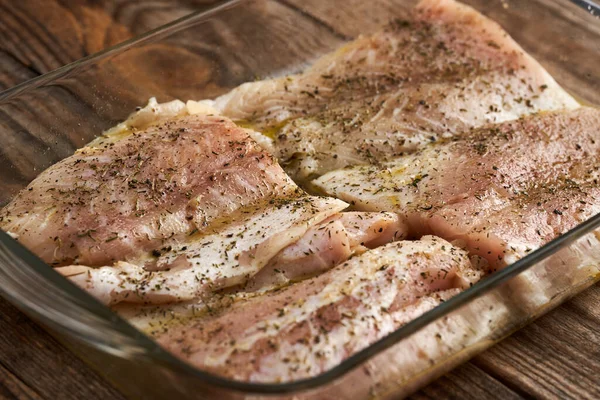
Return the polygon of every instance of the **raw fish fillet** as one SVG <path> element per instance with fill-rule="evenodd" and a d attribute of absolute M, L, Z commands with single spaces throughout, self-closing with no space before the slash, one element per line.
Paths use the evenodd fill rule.
<path fill-rule="evenodd" d="M 84 264 L 90 266 L 100 266 L 137 257 L 162 246 L 165 241 L 186 238 L 192 233 L 202 231 L 215 221 L 241 208 L 272 198 L 294 198 L 304 194 L 288 177 L 273 158 L 253 141 L 245 131 L 225 118 L 198 115 L 169 120 L 139 131 L 130 132 L 87 146 L 43 172 L 0 211 L 0 228 L 15 234 L 20 242 L 50 265 Z"/>
<path fill-rule="evenodd" d="M 179 324 L 169 325 L 162 331 L 159 325 L 153 327 L 157 340 L 166 348 L 200 368 L 236 379 L 260 382 L 281 382 L 314 376 L 338 364 L 346 358 L 425 312 L 477 281 L 483 273 L 473 268 L 466 253 L 437 237 L 425 237 L 419 241 L 398 241 L 366 252 L 314 278 L 299 282 L 282 289 L 255 296 L 203 317 L 190 319 Z"/>
<path fill-rule="evenodd" d="M 303 73 L 269 80 L 247 83 L 216 99 L 205 103 L 224 115 L 263 133 L 272 140 L 271 151 L 296 181 L 305 181 L 329 171 L 351 165 L 372 164 L 388 161 L 438 140 L 459 135 L 474 127 L 516 119 L 522 116 L 541 111 L 576 108 L 579 104 L 561 88 L 539 63 L 523 51 L 500 26 L 466 5 L 450 0 L 423 0 L 418 4 L 411 19 L 394 21 L 381 31 L 371 36 L 361 37 L 317 61 Z"/>
<path fill-rule="evenodd" d="M 421 0 L 408 20 L 394 20 L 374 35 L 362 36 L 324 57 L 300 74 L 244 84 L 217 99 L 159 104 L 155 100 L 87 146 L 45 171 L 0 212 L 0 226 L 49 264 L 158 341 L 165 348 L 200 369 L 236 380 L 266 383 L 288 382 L 320 375 L 486 277 L 520 259 L 599 212 L 600 111 L 581 106 L 495 22 L 455 0 Z M 402 382 L 419 385 L 419 374 L 432 365 L 466 355 L 486 340 L 493 340 L 541 309 L 563 288 L 598 270 L 600 236 L 591 234 L 552 257 L 395 344 L 395 351 L 380 353 L 360 367 L 372 384 L 370 393 L 343 393 L 357 397 L 387 395 Z M 295 183 L 308 190 L 331 197 L 309 195 Z M 392 366 L 378 371 L 382 358 Z"/>
<path fill-rule="evenodd" d="M 165 248 L 156 251 L 156 257 L 150 260 L 119 262 L 112 266 L 93 268 L 82 266 L 61 267 L 57 269 L 106 304 L 112 305 L 122 302 L 146 304 L 155 304 L 181 302 L 197 299 L 203 301 L 210 300 L 214 292 L 227 288 L 245 285 L 251 279 L 247 291 L 286 284 L 288 281 L 301 279 L 329 269 L 364 250 L 359 241 L 369 245 L 371 241 L 386 243 L 401 238 L 404 232 L 397 216 L 389 213 L 360 213 L 367 216 L 369 222 L 364 224 L 365 231 L 356 231 L 350 215 L 335 214 L 348 206 L 340 200 L 306 196 L 298 199 L 279 201 L 250 210 L 246 209 L 222 223 L 222 227 L 211 232 L 192 235 L 182 241 L 174 241 Z M 333 214 L 338 220 L 344 220 L 348 228 L 343 224 L 338 225 L 336 234 L 315 235 L 315 232 L 330 232 L 326 218 Z M 347 239 L 340 242 L 339 237 Z M 299 248 L 307 250 L 298 252 Z"/>
<path fill-rule="evenodd" d="M 428 234 L 438 235 L 448 240 L 461 240 L 471 253 L 486 258 L 494 269 L 511 263 L 589 218 L 600 210 L 597 181 L 600 165 L 595 159 L 600 152 L 600 111 L 590 108 L 581 108 L 577 110 L 540 114 L 513 121 L 472 130 L 459 137 L 433 143 L 417 152 L 378 166 L 360 166 L 331 172 L 314 181 L 312 185 L 328 194 L 341 199 L 364 211 L 393 211 L 403 216 L 412 237 Z"/>
<path fill-rule="evenodd" d="M 545 113 L 470 131 L 459 137 L 433 143 L 415 153 L 378 166 L 362 166 L 330 172 L 313 182 L 314 186 L 326 193 L 348 202 L 356 209 L 367 211 L 385 210 L 398 212 L 408 227 L 408 237 L 417 238 L 425 234 L 434 234 L 461 245 L 471 253 L 486 260 L 490 272 L 509 265 L 600 212 L 600 188 L 598 184 L 600 165 L 597 161 L 600 148 L 600 111 L 590 108 L 581 108 L 576 110 Z M 522 274 L 520 279 L 514 279 L 510 285 L 522 304 L 529 302 L 535 307 L 548 301 L 547 295 L 552 288 L 568 285 L 580 273 L 593 275 L 595 271 L 589 269 L 600 256 L 600 244 L 596 236 L 589 235 L 554 261 L 550 260 Z"/>

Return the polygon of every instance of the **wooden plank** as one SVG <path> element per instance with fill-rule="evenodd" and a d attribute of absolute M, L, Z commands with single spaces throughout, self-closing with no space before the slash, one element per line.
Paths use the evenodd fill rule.
<path fill-rule="evenodd" d="M 505 384 L 531 396 L 538 398 L 600 399 L 600 299 L 600 286 L 596 285 L 551 312 L 474 359 L 473 363 Z"/>
<path fill-rule="evenodd" d="M 0 365 L 0 399 L 15 400 L 41 400 L 44 398 L 19 379 L 1 364 Z"/>
<path fill-rule="evenodd" d="M 122 399 L 121 395 L 87 366 L 82 361 L 67 350 L 40 327 L 3 299 L 0 299 L 0 364 L 16 378 L 5 381 L 2 377 L 3 387 L 19 399 L 31 394 L 24 387 L 34 388 L 36 393 L 42 393 L 45 399 L 87 399 L 91 400 L 110 399 Z M 21 380 L 22 384 L 18 386 L 15 379 Z"/>
<path fill-rule="evenodd" d="M 497 399 L 512 400 L 523 398 L 518 394 L 471 363 L 467 363 L 455 369 L 410 397 L 411 400 L 426 400 L 449 399 L 473 400 L 488 399 Z"/>
<path fill-rule="evenodd" d="M 0 64 L 2 73 L 9 76 L 0 76 L 0 91 L 32 77 L 48 72 L 73 61 L 94 53 L 214 3 L 216 0 L 176 1 L 157 1 L 149 2 L 141 0 L 114 1 L 108 0 L 69 0 L 65 1 L 49 0 L 41 8 L 39 0 L 0 0 Z M 8 63 L 5 59 L 11 59 L 10 69 L 2 65 Z"/>
<path fill-rule="evenodd" d="M 372 33 L 380 28 L 391 20 L 395 18 L 405 19 L 409 17 L 412 8 L 417 2 L 417 0 L 391 0 L 379 1 L 377 7 L 373 6 L 372 2 L 360 0 L 348 0 L 344 2 L 344 6 L 340 7 L 338 3 L 334 1 L 306 0 L 282 0 L 283 3 L 294 7 L 298 10 L 311 15 L 332 30 L 345 37 L 350 38 L 354 38 L 362 34 Z"/>

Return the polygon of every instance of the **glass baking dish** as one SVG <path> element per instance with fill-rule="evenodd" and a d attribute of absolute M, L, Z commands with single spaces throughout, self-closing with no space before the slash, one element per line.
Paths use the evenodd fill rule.
<path fill-rule="evenodd" d="M 400 397 L 411 393 L 600 279 L 599 255 L 582 258 L 577 247 L 599 241 L 600 214 L 404 326 L 318 377 L 284 384 L 250 384 L 221 378 L 191 367 L 160 348 L 157 344 L 43 263 L 5 233 L 0 231 L 0 293 L 52 332 L 126 394 L 135 398 L 257 398 L 265 396 L 280 398 L 343 398 Z M 331 2 L 291 0 L 225 1 L 93 56 L 81 60 L 0 94 L 0 207 L 44 169 L 70 154 L 106 129 L 125 119 L 128 114 L 154 96 L 160 101 L 213 98 L 246 81 L 298 71 L 313 60 L 362 33 L 373 31 L 390 19 L 405 16 L 416 0 L 347 1 L 342 8 Z M 600 13 L 599 7 L 585 0 L 467 0 L 469 4 L 499 22 L 531 55 L 541 62 L 560 83 L 583 103 L 600 106 L 600 22 L 594 15 Z M 522 288 L 523 279 L 537 279 L 537 290 Z"/>

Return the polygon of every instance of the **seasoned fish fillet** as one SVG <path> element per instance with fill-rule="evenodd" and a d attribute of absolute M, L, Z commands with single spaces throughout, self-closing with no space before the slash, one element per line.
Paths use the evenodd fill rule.
<path fill-rule="evenodd" d="M 386 213 L 347 213 L 336 214 L 323 222 L 319 222 L 348 206 L 339 200 L 307 196 L 302 198 L 260 206 L 253 210 L 246 209 L 224 221 L 222 228 L 209 233 L 193 235 L 182 241 L 173 241 L 164 248 L 155 251 L 156 259 L 134 262 L 119 262 L 112 266 L 93 268 L 81 266 L 62 267 L 57 269 L 106 304 L 112 305 L 121 302 L 149 304 L 157 304 L 187 301 L 195 299 L 205 300 L 218 290 L 233 287 L 247 291 L 276 286 L 327 270 L 345 261 L 353 255 L 364 251 L 361 243 L 367 246 L 397 240 L 405 234 L 397 215 Z M 362 217 L 362 232 L 353 221 L 357 215 Z M 335 227 L 330 225 L 332 219 L 343 222 Z M 330 236 L 331 229 L 338 230 Z M 347 238 L 340 242 L 339 237 Z M 328 232 L 323 235 L 315 233 Z M 246 282 L 251 279 L 246 288 Z"/>
<path fill-rule="evenodd" d="M 152 332 L 163 346 L 202 369 L 237 379 L 262 382 L 280 382 L 314 376 L 336 365 L 349 356 L 467 287 L 480 278 L 481 272 L 473 268 L 465 252 L 437 237 L 425 237 L 419 241 L 405 241 L 395 242 L 366 252 L 314 278 L 302 281 L 277 291 L 270 292 L 238 302 L 213 316 L 189 319 L 178 325 L 155 326 Z"/>
<path fill-rule="evenodd" d="M 291 181 L 270 154 L 261 149 L 244 131 L 225 118 L 196 115 L 170 120 L 136 132 L 132 132 L 85 147 L 43 172 L 0 212 L 0 228 L 15 234 L 20 242 L 48 263 L 54 265 L 83 264 L 90 266 L 101 266 L 135 257 L 162 246 L 164 241 L 185 238 L 194 232 L 202 231 L 214 221 L 243 207 L 271 198 L 293 198 L 302 195 L 302 191 Z"/>
<path fill-rule="evenodd" d="M 301 74 L 244 84 L 215 100 L 159 103 L 155 100 L 87 146 L 45 171 L 0 212 L 0 226 L 53 267 L 155 339 L 169 351 L 201 369 L 233 379 L 267 383 L 285 382 L 317 376 L 478 282 L 483 277 L 510 264 L 600 212 L 599 111 L 581 106 L 498 25 L 470 7 L 451 0 L 421 0 L 408 20 L 394 20 L 376 34 L 361 37 L 319 60 Z M 444 362 L 508 327 L 507 320 L 523 320 L 551 301 L 557 287 L 566 287 L 583 274 L 599 273 L 600 236 L 589 235 L 561 252 L 396 344 L 395 351 L 379 354 L 396 368 L 388 370 L 361 368 L 373 383 L 369 396 L 389 394 L 389 383 L 418 382 L 418 374 L 437 362 Z M 332 197 L 308 195 L 295 182 L 306 189 Z"/>
<path fill-rule="evenodd" d="M 49 263 L 60 266 L 58 270 L 108 305 L 121 302 L 158 303 L 186 301 L 202 297 L 220 289 L 244 284 L 266 266 L 270 267 L 250 284 L 254 289 L 308 276 L 337 265 L 367 247 L 402 238 L 406 229 L 394 214 L 370 213 L 337 214 L 348 206 L 340 200 L 307 196 L 289 178 L 269 154 L 260 148 L 247 132 L 223 117 L 183 116 L 147 126 L 139 131 L 121 130 L 109 134 L 45 171 L 2 211 L 2 228 L 14 233 L 22 243 Z"/>
<path fill-rule="evenodd" d="M 211 285 L 212 292 L 209 297 L 198 300 L 186 301 L 164 305 L 155 305 L 149 304 L 139 305 L 132 302 L 124 302 L 112 308 L 143 330 L 151 330 L 151 326 L 162 325 L 158 321 L 171 321 L 175 319 L 188 318 L 210 309 L 221 308 L 225 304 L 242 300 L 259 292 L 281 287 L 289 283 L 319 274 L 345 261 L 351 257 L 373 248 L 405 238 L 407 228 L 401 222 L 399 217 L 394 213 L 344 212 L 335 215 L 312 227 L 296 242 L 280 251 L 269 263 L 247 282 L 241 285 L 229 287 L 223 290 L 217 285 Z"/>
<path fill-rule="evenodd" d="M 435 320 L 416 333 L 405 338 L 386 351 L 379 354 L 364 364 L 364 378 L 374 383 L 369 391 L 366 387 L 363 393 L 357 393 L 350 387 L 347 391 L 347 398 L 384 398 L 391 393 L 397 394 L 398 388 L 403 387 L 399 398 L 409 395 L 428 382 L 431 378 L 427 372 L 434 365 L 439 366 L 447 363 L 454 364 L 466 360 L 482 351 L 482 346 L 490 343 L 491 338 L 498 338 L 506 334 L 507 329 L 514 329 L 515 313 L 519 313 L 519 307 L 507 307 L 506 298 L 493 291 L 473 300 L 466 305 Z M 334 393 L 331 398 L 341 397 L 340 393 Z M 392 368 L 381 367 L 390 365 Z"/>
<path fill-rule="evenodd" d="M 408 226 L 408 236 L 417 237 L 424 234 L 435 234 L 466 247 L 470 253 L 486 259 L 490 272 L 510 264 L 600 212 L 598 177 L 600 166 L 596 159 L 599 151 L 600 111 L 588 107 L 572 111 L 546 113 L 474 130 L 460 137 L 433 144 L 415 153 L 380 166 L 358 167 L 331 172 L 318 179 L 315 186 L 352 204 L 360 210 L 392 210 L 398 212 Z M 549 301 L 555 287 L 565 287 L 597 272 L 593 261 L 600 257 L 600 244 L 597 237 L 589 235 L 557 258 L 553 258 L 525 272 L 506 287 L 509 299 L 518 299 L 518 308 L 535 310 Z"/>
<path fill-rule="evenodd" d="M 435 234 L 452 241 L 460 240 L 471 253 L 486 258 L 493 269 L 512 263 L 600 211 L 597 156 L 600 149 L 600 111 L 590 108 L 581 108 L 577 110 L 541 114 L 502 124 L 492 125 L 465 133 L 461 137 L 432 144 L 415 153 L 378 166 L 363 166 L 331 172 L 314 181 L 314 185 L 322 191 L 351 203 L 358 209 L 395 211 L 402 215 L 413 238 L 425 234 Z"/>
<path fill-rule="evenodd" d="M 352 256 L 394 241 L 405 239 L 407 231 L 407 227 L 401 220 L 399 216 L 393 213 L 359 212 L 344 212 L 335 215 L 309 229 L 299 241 L 282 250 L 262 269 L 243 286 L 244 291 L 262 290 L 283 285 L 291 281 L 321 273 L 347 260 Z"/>
<path fill-rule="evenodd" d="M 154 257 L 149 260 L 118 262 L 114 265 L 97 268 L 78 266 L 57 268 L 63 273 L 106 304 L 115 304 L 122 301 L 138 303 L 162 303 L 183 301 L 205 297 L 215 290 L 243 283 L 268 263 L 277 253 L 303 236 L 309 227 L 346 208 L 346 203 L 335 199 L 307 196 L 296 199 L 281 200 L 244 209 L 221 222 L 221 227 L 192 235 L 180 240 L 168 241 L 163 248 L 154 250 Z"/>
<path fill-rule="evenodd" d="M 307 196 L 294 184 L 272 158 L 251 139 L 247 132 L 222 117 L 180 116 L 153 125 L 137 114 L 136 124 L 141 130 L 122 129 L 111 132 L 43 173 L 2 211 L 2 228 L 16 234 L 21 242 L 48 262 L 56 265 L 73 264 L 58 269 L 107 305 L 121 302 L 148 303 L 180 302 L 204 297 L 219 289 L 244 284 L 267 265 L 268 269 L 250 283 L 253 289 L 280 284 L 331 268 L 368 247 L 402 238 L 406 228 L 395 214 L 369 213 L 337 214 L 348 205 L 337 199 Z"/>
<path fill-rule="evenodd" d="M 302 74 L 244 84 L 227 94 L 205 104 L 233 119 L 264 133 L 272 139 L 271 150 L 294 179 L 302 181 L 345 166 L 384 162 L 443 138 L 459 135 L 473 127 L 516 119 L 521 116 L 544 110 L 572 109 L 578 107 L 577 102 L 558 86 L 549 74 L 495 23 L 469 7 L 451 0 L 422 0 L 416 8 L 412 19 L 394 22 L 377 34 L 359 38 L 320 60 Z"/>
<path fill-rule="evenodd" d="M 599 151 L 600 111 L 590 108 L 581 108 L 573 111 L 546 113 L 470 131 L 458 138 L 432 144 L 415 153 L 379 166 L 364 166 L 334 171 L 323 176 L 314 182 L 315 187 L 350 203 L 358 209 L 395 211 L 402 215 L 409 226 L 409 233 L 416 237 L 425 234 L 436 234 L 448 240 L 462 240 L 471 252 L 487 259 L 493 268 L 509 264 L 600 211 L 596 200 L 598 165 L 594 159 Z"/>

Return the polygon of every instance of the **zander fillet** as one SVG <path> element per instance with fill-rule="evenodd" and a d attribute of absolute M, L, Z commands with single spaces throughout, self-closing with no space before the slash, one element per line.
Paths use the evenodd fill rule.
<path fill-rule="evenodd" d="M 70 157 L 47 169 L 0 212 L 0 226 L 49 264 L 151 336 L 166 349 L 203 370 L 237 380 L 267 383 L 287 382 L 317 376 L 478 282 L 487 274 L 511 264 L 600 211 L 598 177 L 600 111 L 581 106 L 497 24 L 467 6 L 451 0 L 421 0 L 409 20 L 394 20 L 375 35 L 363 36 L 315 62 L 313 66 L 297 75 L 244 84 L 217 99 L 159 104 L 156 100 Z M 436 362 L 442 362 L 508 327 L 506 316 L 514 323 L 549 303 L 555 289 L 576 281 L 576 273 L 590 273 L 600 255 L 600 236 L 590 235 L 504 285 L 434 322 L 396 344 L 396 350 L 377 355 L 394 366 L 378 371 L 373 358 L 362 369 L 373 384 L 369 396 L 388 393 L 384 383 L 412 380 Z M 295 182 L 314 191 L 333 197 L 309 196 Z"/>
<path fill-rule="evenodd" d="M 267 263 L 259 272 L 244 283 L 226 288 L 222 288 L 223 280 L 217 280 L 211 285 L 204 285 L 204 289 L 211 289 L 210 296 L 188 301 L 180 301 L 175 304 L 140 304 L 141 296 L 136 296 L 112 308 L 123 316 L 131 323 L 143 330 L 152 330 L 152 327 L 164 326 L 165 322 L 196 316 L 209 309 L 215 309 L 234 301 L 239 301 L 262 292 L 285 286 L 289 283 L 317 275 L 345 261 L 351 257 L 382 245 L 405 238 L 406 227 L 395 213 L 341 212 L 309 228 L 298 241 L 284 248 Z M 86 284 L 86 276 L 76 278 L 82 284 Z M 134 294 L 144 294 L 144 286 L 139 290 L 135 290 Z"/>
<path fill-rule="evenodd" d="M 291 281 L 321 273 L 347 260 L 352 256 L 388 243 L 406 238 L 407 228 L 398 215 L 394 213 L 376 212 L 344 212 L 335 215 L 319 224 L 312 227 L 295 243 L 285 248 L 243 286 L 243 291 L 263 290 L 277 286 L 281 286 Z"/>
<path fill-rule="evenodd" d="M 46 171 L 2 211 L 2 227 L 17 235 L 21 242 L 106 304 L 115 304 L 120 302 L 157 303 L 186 301 L 207 296 L 216 290 L 244 284 L 267 265 L 268 269 L 250 283 L 253 290 L 302 278 L 330 268 L 371 246 L 404 238 L 405 228 L 394 214 L 378 213 L 339 214 L 348 204 L 336 199 L 308 196 L 293 183 L 275 161 L 243 130 L 225 118 L 197 115 L 178 117 L 134 131 L 110 133 Z"/>
<path fill-rule="evenodd" d="M 541 114 L 502 124 L 492 125 L 465 133 L 459 138 L 432 144 L 415 153 L 378 166 L 362 166 L 330 172 L 313 182 L 314 186 L 326 193 L 351 203 L 356 209 L 374 211 L 395 211 L 404 217 L 412 235 L 435 234 L 450 240 L 462 239 L 472 253 L 487 258 L 493 268 L 507 265 L 595 214 L 600 206 L 596 200 L 598 163 L 594 160 L 600 152 L 598 133 L 600 126 L 600 111 L 590 108 L 582 108 L 578 110 Z"/>
<path fill-rule="evenodd" d="M 91 266 L 99 266 L 135 257 L 159 247 L 167 240 L 184 238 L 194 232 L 202 231 L 214 221 L 243 207 L 272 198 L 293 198 L 303 195 L 302 191 L 292 182 L 272 157 L 256 144 L 247 133 L 225 118 L 198 115 L 172 119 L 136 132 L 129 132 L 117 139 L 101 141 L 83 148 L 40 174 L 31 184 L 0 211 L 0 228 L 15 234 L 20 242 L 50 265 L 85 264 Z"/>
<path fill-rule="evenodd" d="M 470 131 L 457 138 L 435 143 L 415 153 L 378 166 L 362 166 L 330 172 L 313 182 L 314 186 L 327 193 L 351 203 L 356 209 L 396 211 L 408 226 L 409 235 L 416 237 L 425 234 L 435 234 L 452 241 L 460 241 L 472 254 L 486 258 L 492 271 L 510 264 L 600 212 L 600 189 L 597 184 L 600 165 L 597 160 L 600 148 L 598 137 L 600 126 L 600 111 L 590 108 L 581 108 L 577 110 L 541 114 Z M 584 260 L 596 253 L 593 243 L 579 246 L 572 256 Z M 542 289 L 544 277 L 530 277 L 531 282 Z"/>
<path fill-rule="evenodd" d="M 237 379 L 261 382 L 280 382 L 314 376 L 338 364 L 346 358 L 471 285 L 481 277 L 482 272 L 473 268 L 466 253 L 440 238 L 425 237 L 419 241 L 405 241 L 395 242 L 366 252 L 314 278 L 299 282 L 287 287 L 238 302 L 212 316 L 192 318 L 180 324 L 168 324 L 164 329 L 154 324 L 152 332 L 164 347 L 202 369 Z"/>
<path fill-rule="evenodd" d="M 326 217 L 345 208 L 346 204 L 338 200 L 308 196 L 297 199 L 277 202 L 260 207 L 254 210 L 246 210 L 226 221 L 222 229 L 206 234 L 192 236 L 185 240 L 171 243 L 153 261 L 119 262 L 112 266 L 93 268 L 82 266 L 61 267 L 57 269 L 106 304 L 112 305 L 122 302 L 148 304 L 157 304 L 187 301 L 195 299 L 206 300 L 216 291 L 226 288 L 235 287 L 248 291 L 280 286 L 292 280 L 296 280 L 325 271 L 363 251 L 360 244 L 351 240 L 363 241 L 366 246 L 393 241 L 403 237 L 404 231 L 397 216 L 387 213 L 347 213 L 336 214 L 333 218 L 345 220 L 346 225 L 331 226 Z M 364 225 L 368 231 L 353 234 L 352 214 L 363 214 L 368 221 Z"/>
<path fill-rule="evenodd" d="M 212 291 L 243 283 L 259 271 L 272 258 L 284 248 L 298 240 L 309 227 L 344 209 L 347 205 L 339 200 L 308 196 L 297 199 L 281 200 L 275 204 L 262 205 L 254 209 L 245 209 L 223 223 L 223 228 L 212 232 L 189 236 L 184 240 L 167 242 L 165 247 L 154 251 L 155 258 L 148 260 L 118 262 L 114 265 L 96 268 L 73 266 L 58 268 L 59 272 L 63 273 L 106 304 L 115 304 L 122 301 L 141 303 L 159 303 L 183 301 L 209 295 Z"/>
<path fill-rule="evenodd" d="M 273 140 L 269 148 L 296 181 L 304 181 L 329 171 L 350 165 L 373 164 L 390 160 L 442 138 L 459 135 L 473 127 L 502 122 L 540 111 L 578 108 L 578 103 L 556 84 L 551 76 L 495 23 L 467 6 L 451 0 L 422 0 L 416 8 L 411 20 L 396 20 L 380 32 L 371 36 L 361 37 L 319 60 L 302 74 L 244 84 L 213 101 L 202 102 L 224 115 L 262 132 Z"/>

